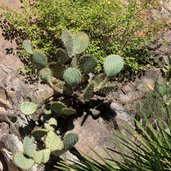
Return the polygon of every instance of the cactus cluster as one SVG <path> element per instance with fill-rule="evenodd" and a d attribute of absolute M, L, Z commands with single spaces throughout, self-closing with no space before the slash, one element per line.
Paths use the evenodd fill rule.
<path fill-rule="evenodd" d="M 89 55 L 83 55 L 89 44 L 89 38 L 87 34 L 83 32 L 79 32 L 73 35 L 69 30 L 64 30 L 61 37 L 65 49 L 59 48 L 57 49 L 56 54 L 53 61 L 48 62 L 48 58 L 44 54 L 37 50 L 33 50 L 30 40 L 24 40 L 23 45 L 24 49 L 30 54 L 32 55 L 32 62 L 36 69 L 38 69 L 40 78 L 44 81 L 48 83 L 56 92 L 62 95 L 71 95 L 75 92 L 73 90 L 81 89 L 83 100 L 87 100 L 91 98 L 96 94 L 97 95 L 106 94 L 113 90 L 111 86 L 107 82 L 108 78 L 112 77 L 116 75 L 123 69 L 124 63 L 123 58 L 118 55 L 110 55 L 106 57 L 103 64 L 104 72 L 104 76 L 100 81 L 98 85 L 96 82 L 97 78 L 95 76 L 87 81 L 88 82 L 83 81 L 86 75 L 89 77 L 89 73 L 93 73 L 97 65 L 97 60 L 93 56 Z M 75 112 L 63 112 L 63 114 L 74 113 Z M 56 78 L 56 83 L 54 83 L 52 77 Z M 64 109 L 64 111 L 68 111 L 68 109 Z"/>
<path fill-rule="evenodd" d="M 75 145 L 78 140 L 78 135 L 74 133 L 65 134 L 64 137 L 59 136 L 55 131 L 58 129 L 57 120 L 59 116 L 65 118 L 78 113 L 74 107 L 76 107 L 65 99 L 72 99 L 76 98 L 77 103 L 85 104 L 95 97 L 102 96 L 111 92 L 114 88 L 108 81 L 109 78 L 114 76 L 122 70 L 124 63 L 122 57 L 115 55 L 110 55 L 105 58 L 103 66 L 104 68 L 104 74 L 96 75 L 92 74 L 97 66 L 97 61 L 92 55 L 83 55 L 89 44 L 89 38 L 87 34 L 83 32 L 80 32 L 76 34 L 72 34 L 66 29 L 62 34 L 62 41 L 65 49 L 59 48 L 56 51 L 56 56 L 50 59 L 54 60 L 49 62 L 47 56 L 38 50 L 32 48 L 30 40 L 26 40 L 22 43 L 24 48 L 32 57 L 32 62 L 40 78 L 54 89 L 55 95 L 52 99 L 40 105 L 38 105 L 32 102 L 24 102 L 20 104 L 20 109 L 23 114 L 28 115 L 34 114 L 38 108 L 42 108 L 43 114 L 41 118 L 42 125 L 38 128 L 34 129 L 31 134 L 35 141 L 42 139 L 44 143 L 43 149 L 36 149 L 32 139 L 28 137 L 25 137 L 23 143 L 24 149 L 23 153 L 19 152 L 14 155 L 14 163 L 19 167 L 23 169 L 27 169 L 32 167 L 34 163 L 40 164 L 48 161 L 51 155 L 56 155 L 58 156 Z"/>
<path fill-rule="evenodd" d="M 62 141 L 61 137 L 56 134 L 57 122 L 55 118 L 51 118 L 45 123 L 44 124 L 44 128 L 35 129 L 32 133 L 32 137 L 34 137 L 34 139 L 26 136 L 23 141 L 23 152 L 16 152 L 14 155 L 13 160 L 14 162 L 19 168 L 24 169 L 30 169 L 35 164 L 43 164 L 47 163 L 50 158 L 50 155 L 56 155 L 58 156 L 75 145 L 77 143 L 78 139 L 78 135 L 74 133 L 69 133 L 64 136 L 64 140 Z M 36 143 L 36 139 L 40 139 L 41 137 L 44 141 L 44 149 L 37 149 L 34 140 Z"/>

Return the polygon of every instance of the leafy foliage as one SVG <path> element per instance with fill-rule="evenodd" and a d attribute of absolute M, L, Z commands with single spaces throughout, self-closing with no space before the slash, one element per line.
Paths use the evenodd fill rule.
<path fill-rule="evenodd" d="M 56 47 L 61 48 L 61 44 L 59 40 L 62 31 L 68 29 L 78 33 L 82 38 L 78 40 L 78 39 L 71 40 L 71 34 L 65 32 L 65 36 L 68 35 L 68 39 L 64 43 L 67 49 L 68 55 L 72 57 L 73 53 L 78 53 L 77 47 L 72 44 L 78 44 L 82 46 L 83 44 L 79 44 L 80 40 L 88 42 L 88 37 L 84 36 L 84 33 L 79 31 L 83 31 L 87 33 L 91 39 L 90 45 L 86 53 L 91 54 L 98 59 L 98 70 L 102 70 L 101 65 L 105 57 L 109 54 L 113 53 L 123 56 L 127 64 L 133 71 L 137 71 L 144 68 L 144 67 L 149 61 L 149 54 L 146 47 L 150 40 L 150 35 L 156 32 L 160 29 L 160 25 L 159 21 L 153 19 L 148 21 L 147 16 L 148 10 L 157 7 L 158 0 L 154 0 L 149 2 L 132 0 L 121 1 L 117 0 L 109 0 L 107 1 L 103 0 L 83 1 L 61 0 L 57 2 L 54 0 L 50 0 L 47 4 L 47 0 L 38 0 L 31 4 L 27 1 L 24 0 L 22 9 L 19 13 L 15 10 L 8 10 L 5 14 L 5 16 L 15 30 L 22 32 L 24 37 L 28 37 L 32 40 L 33 46 L 38 48 L 50 57 L 51 56 L 55 56 Z M 81 51 L 79 46 L 79 54 L 86 49 L 85 45 Z M 8 32 L 9 31 L 8 26 L 3 31 Z M 70 42 L 69 46 L 66 42 Z"/>

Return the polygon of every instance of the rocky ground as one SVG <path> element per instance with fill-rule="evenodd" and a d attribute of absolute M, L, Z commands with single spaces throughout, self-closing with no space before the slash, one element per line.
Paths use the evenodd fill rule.
<path fill-rule="evenodd" d="M 22 150 L 22 145 L 21 140 L 27 130 L 18 129 L 28 126 L 29 120 L 23 116 L 18 107 L 21 102 L 25 100 L 30 100 L 38 104 L 52 96 L 54 92 L 48 85 L 42 84 L 39 82 L 32 84 L 28 84 L 25 77 L 18 73 L 18 69 L 23 67 L 23 64 L 17 56 L 15 52 L 17 46 L 14 41 L 5 40 L 1 29 L 0 32 L 0 171 L 18 171 L 18 169 L 13 163 L 11 159 L 12 155 L 15 151 Z M 112 102 L 109 106 L 112 118 L 113 119 L 107 120 L 101 117 L 94 119 L 90 116 L 85 120 L 84 124 L 80 124 L 84 121 L 84 115 L 74 120 L 72 131 L 78 133 L 79 137 L 79 140 L 75 147 L 77 150 L 94 157 L 94 155 L 89 147 L 93 148 L 100 156 L 105 156 L 105 152 L 102 150 L 102 146 L 106 147 L 113 148 L 113 143 L 111 143 L 111 137 L 113 136 L 112 129 L 117 126 L 121 131 L 124 131 L 123 126 L 125 122 L 134 127 L 132 117 L 135 113 L 135 107 L 137 100 L 141 100 L 145 94 L 145 93 L 149 91 L 149 85 L 153 87 L 156 80 L 162 79 L 162 65 L 157 67 L 150 67 L 139 77 L 138 77 L 133 81 L 129 81 L 125 83 L 121 82 L 113 82 L 117 89 L 109 97 Z M 158 65 L 164 55 L 171 55 L 171 27 L 168 23 L 168 27 L 164 30 L 162 30 L 158 37 L 150 47 L 151 51 L 155 53 L 154 60 Z M 155 9 L 153 12 L 157 17 L 168 17 L 169 13 L 168 4 L 162 3 L 165 5 L 156 13 Z M 6 3 L 11 6 L 20 6 L 20 3 L 16 0 L 0 0 L 0 4 Z M 69 152 L 68 152 L 62 156 L 63 159 L 76 158 Z M 36 167 L 31 170 L 37 169 Z"/>

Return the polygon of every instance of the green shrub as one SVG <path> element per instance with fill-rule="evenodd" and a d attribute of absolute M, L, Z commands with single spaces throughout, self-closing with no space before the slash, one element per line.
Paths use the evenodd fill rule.
<path fill-rule="evenodd" d="M 97 70 L 101 71 L 101 64 L 106 56 L 110 54 L 117 54 L 124 57 L 128 67 L 133 71 L 137 71 L 143 69 L 149 62 L 149 54 L 146 47 L 150 40 L 149 36 L 155 32 L 153 31 L 158 29 L 156 21 L 151 22 L 146 19 L 146 11 L 154 6 L 158 0 L 154 0 L 147 3 L 139 1 L 139 3 L 135 0 L 128 0 L 124 1 L 116 0 L 87 0 L 83 1 L 63 0 L 58 1 L 56 0 L 48 0 L 48 4 L 46 0 L 38 0 L 31 4 L 25 0 L 23 3 L 23 8 L 18 12 L 10 10 L 5 14 L 5 16 L 13 27 L 24 34 L 25 39 L 30 38 L 33 44 L 50 57 L 56 56 L 55 55 L 56 48 L 62 46 L 61 42 L 59 39 L 63 30 L 68 29 L 74 32 L 83 31 L 87 33 L 91 39 L 91 43 L 86 52 L 91 54 L 98 59 L 98 65 Z M 8 26 L 3 30 L 9 31 Z"/>

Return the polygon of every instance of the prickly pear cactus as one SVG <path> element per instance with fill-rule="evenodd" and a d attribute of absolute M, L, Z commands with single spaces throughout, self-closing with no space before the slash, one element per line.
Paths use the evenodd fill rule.
<path fill-rule="evenodd" d="M 80 71 L 76 68 L 69 68 L 64 72 L 63 77 L 65 82 L 68 86 L 75 87 L 81 82 L 81 75 Z"/>
<path fill-rule="evenodd" d="M 48 149 L 42 149 L 44 150 L 37 151 L 35 152 L 34 157 L 35 158 L 33 158 L 35 163 L 39 164 L 43 164 L 47 163 L 50 158 L 50 150 Z"/>
<path fill-rule="evenodd" d="M 89 44 L 89 38 L 87 34 L 83 32 L 78 32 L 77 34 L 73 36 L 73 50 L 74 54 L 80 54 L 84 52 L 87 48 Z"/>
<path fill-rule="evenodd" d="M 51 105 L 51 109 L 56 113 L 59 113 L 60 114 L 62 110 L 62 109 L 67 107 L 64 103 L 60 102 L 55 102 Z"/>
<path fill-rule="evenodd" d="M 51 64 L 50 62 L 49 67 L 53 76 L 54 77 L 58 79 L 62 79 L 63 73 L 65 68 L 60 64 L 52 63 Z"/>
<path fill-rule="evenodd" d="M 30 158 L 26 158 L 23 153 L 17 152 L 14 156 L 13 160 L 14 162 L 19 168 L 24 169 L 28 169 L 32 168 L 32 167 L 34 163 L 35 162 L 31 159 Z"/>
<path fill-rule="evenodd" d="M 26 51 L 27 53 L 32 54 L 33 54 L 33 52 L 31 42 L 30 40 L 24 40 L 23 43 L 23 47 Z"/>
<path fill-rule="evenodd" d="M 48 66 L 48 60 L 46 56 L 42 53 L 38 51 L 35 51 L 32 56 L 32 60 L 34 64 L 37 69 L 41 69 Z"/>
<path fill-rule="evenodd" d="M 52 113 L 51 107 L 48 103 L 47 105 L 43 105 L 42 108 L 44 114 L 47 115 L 51 115 Z"/>
<path fill-rule="evenodd" d="M 35 113 L 37 109 L 38 105 L 34 103 L 30 102 L 24 102 L 20 104 L 20 108 L 21 112 L 25 114 L 26 115 L 30 115 Z"/>
<path fill-rule="evenodd" d="M 24 136 L 23 145 L 24 153 L 29 157 L 33 157 L 34 153 L 36 148 L 32 138 L 26 136 L 25 138 Z"/>
<path fill-rule="evenodd" d="M 49 130 L 48 131 L 52 130 L 53 132 L 57 127 L 57 120 L 54 118 L 50 118 L 47 123 L 44 124 L 45 129 Z"/>
<path fill-rule="evenodd" d="M 76 114 L 76 110 L 72 108 L 63 108 L 61 112 L 62 116 L 67 116 L 71 115 Z"/>
<path fill-rule="evenodd" d="M 54 133 L 56 132 L 50 131 L 47 133 L 47 135 L 45 139 L 45 143 L 46 149 L 48 149 L 52 152 L 57 152 L 63 150 L 64 146 L 63 142 L 60 137 L 59 137 Z"/>
<path fill-rule="evenodd" d="M 48 130 L 47 129 L 39 128 L 36 129 L 31 132 L 33 133 L 31 133 L 34 138 L 39 139 L 45 136 L 46 134 L 47 136 Z"/>
<path fill-rule="evenodd" d="M 94 95 L 94 82 L 90 82 L 87 86 L 83 95 L 84 99 L 87 99 L 85 100 L 91 99 Z"/>
<path fill-rule="evenodd" d="M 50 69 L 48 68 L 44 68 L 40 70 L 39 73 L 39 77 L 44 81 L 50 85 L 52 87 L 53 87 L 52 78 L 52 73 Z"/>
<path fill-rule="evenodd" d="M 110 55 L 106 57 L 105 60 L 103 64 L 104 70 L 107 77 L 111 77 L 117 74 L 123 69 L 124 63 L 123 58 L 118 55 Z"/>
<path fill-rule="evenodd" d="M 77 134 L 75 133 L 67 133 L 69 134 L 65 134 L 64 138 L 63 142 L 64 140 L 64 149 L 67 150 L 74 146 L 77 142 L 78 140 L 79 139 Z"/>
<path fill-rule="evenodd" d="M 81 58 L 79 63 L 79 67 L 81 71 L 83 74 L 87 74 L 94 71 L 97 65 L 97 61 L 94 57 L 90 56 L 85 56 Z"/>
<path fill-rule="evenodd" d="M 61 64 L 65 64 L 69 59 L 69 58 L 64 49 L 60 48 L 58 48 L 56 52 L 56 62 L 61 65 Z"/>
<path fill-rule="evenodd" d="M 69 32 L 71 31 L 66 30 L 62 32 L 62 40 L 65 46 L 69 57 L 72 58 L 74 56 L 73 47 L 73 38 L 71 33 Z"/>
<path fill-rule="evenodd" d="M 112 85 L 106 85 L 104 86 L 97 91 L 96 94 L 101 95 L 106 95 L 114 91 L 115 89 L 116 88 Z"/>

